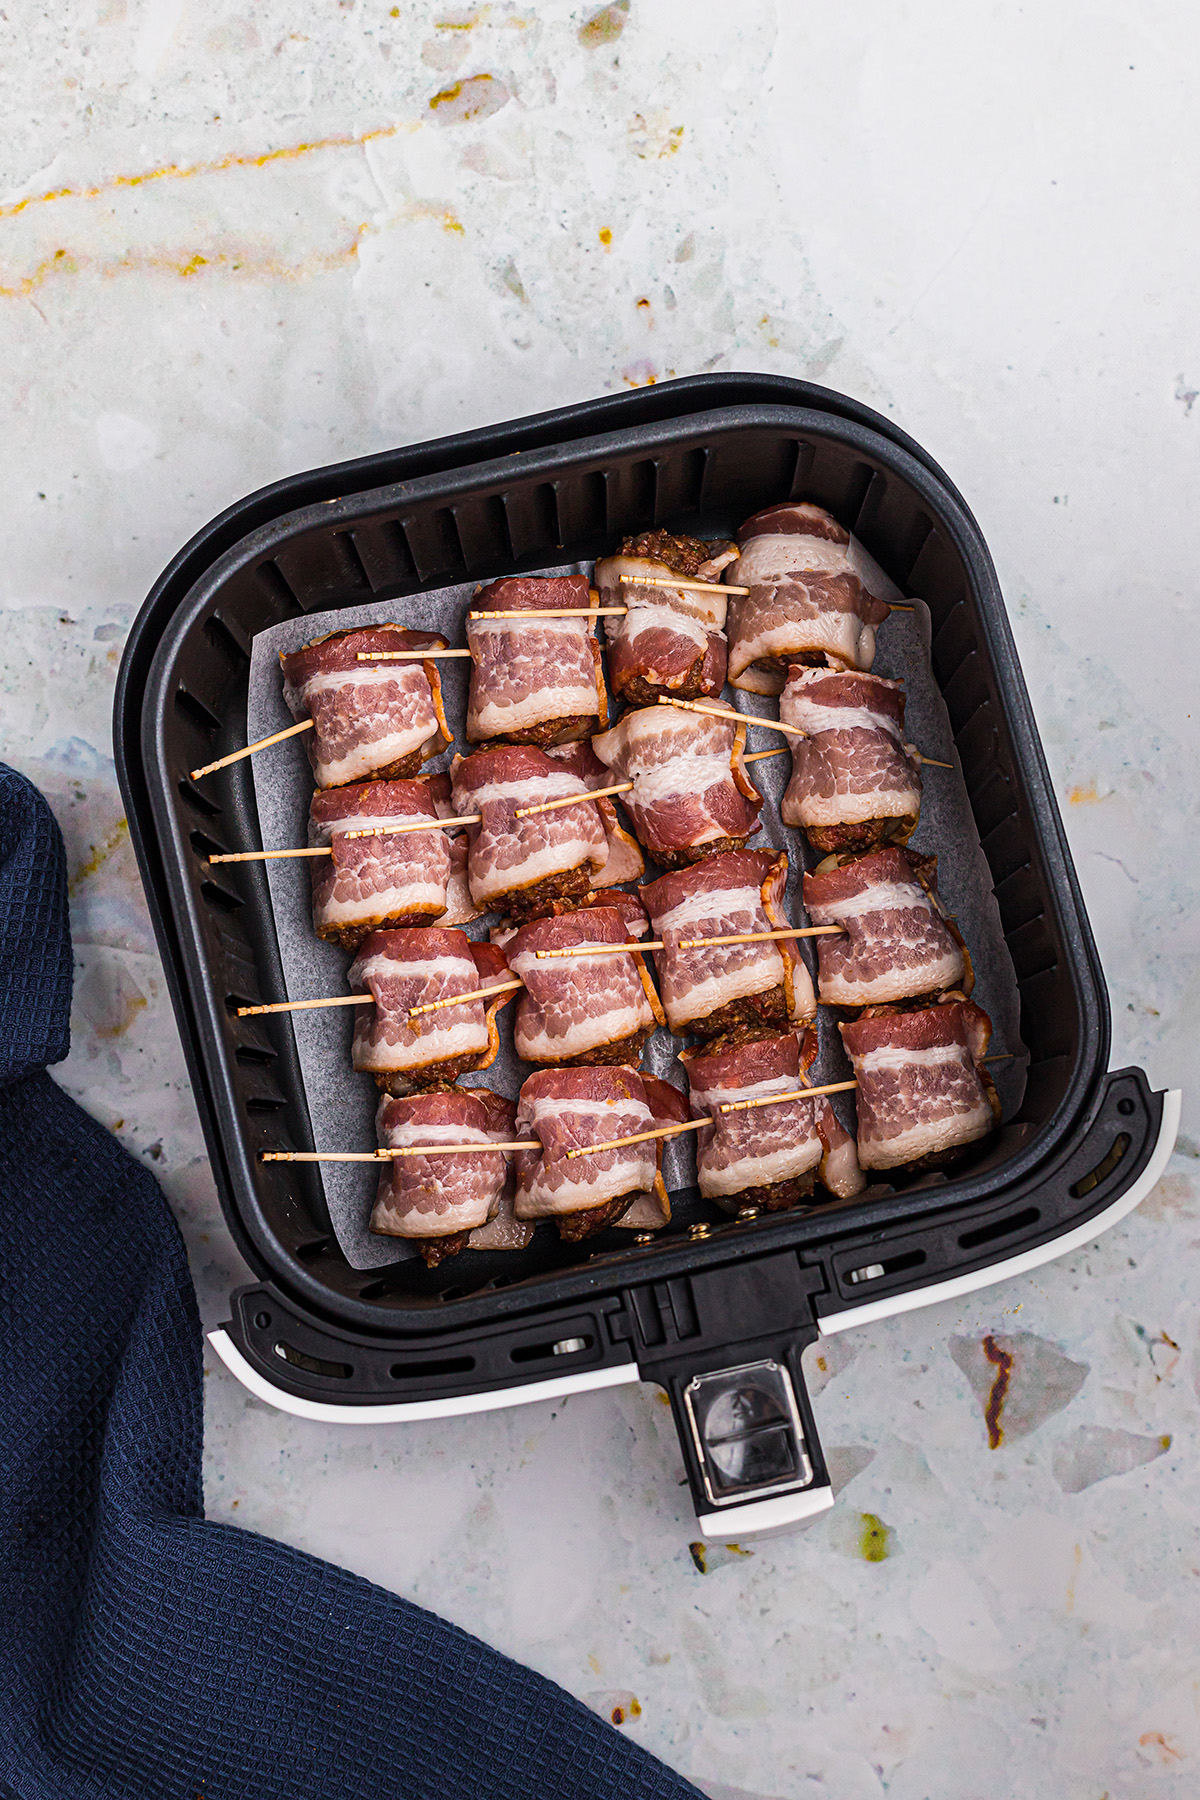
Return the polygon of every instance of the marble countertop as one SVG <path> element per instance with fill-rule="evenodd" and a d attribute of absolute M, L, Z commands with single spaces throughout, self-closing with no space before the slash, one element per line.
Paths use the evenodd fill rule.
<path fill-rule="evenodd" d="M 722 1800 L 1138 1800 L 1200 1791 L 1198 1401 L 1197 804 L 1193 555 L 1200 379 L 1194 324 L 1196 131 L 1183 0 L 1154 0 L 1136 12 L 972 6 L 633 0 L 603 6 L 289 1 L 99 0 L 85 20 L 21 8 L 0 73 L 9 120 L 0 207 L 0 387 L 9 428 L 2 578 L 0 754 L 45 788 L 68 837 L 77 971 L 72 1055 L 56 1076 L 161 1179 L 184 1231 L 208 1326 L 245 1273 L 220 1216 L 114 778 L 109 713 L 123 639 L 145 591 L 182 541 L 240 494 L 300 469 L 689 372 L 756 368 L 816 379 L 884 410 L 931 450 L 968 498 L 992 547 L 1113 1000 L 1113 1057 L 1186 1092 L 1179 1154 L 1140 1211 L 1087 1250 L 1004 1286 L 830 1340 L 810 1362 L 819 1423 L 840 1492 L 835 1508 L 800 1536 L 698 1554 L 668 1408 L 648 1386 L 415 1427 L 337 1428 L 292 1420 L 253 1400 L 209 1358 L 206 1485 L 210 1513 L 325 1555 L 431 1607 L 553 1676 Z M 979 1346 L 992 1333 L 1014 1357 L 1002 1442 L 988 1445 Z"/>

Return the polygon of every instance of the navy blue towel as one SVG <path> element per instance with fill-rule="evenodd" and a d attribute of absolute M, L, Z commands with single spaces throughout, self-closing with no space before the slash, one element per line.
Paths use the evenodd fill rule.
<path fill-rule="evenodd" d="M 67 1053 L 71 971 L 63 842 L 43 798 L 21 777 L 0 764 L 0 1795 L 27 1800 L 123 1800 L 127 1796 L 177 1800 L 569 1800 L 699 1800 L 696 1791 L 549 1682 L 416 1606 L 300 1552 L 203 1518 L 201 1486 L 201 1332 L 181 1239 L 156 1182 L 45 1073 Z"/>

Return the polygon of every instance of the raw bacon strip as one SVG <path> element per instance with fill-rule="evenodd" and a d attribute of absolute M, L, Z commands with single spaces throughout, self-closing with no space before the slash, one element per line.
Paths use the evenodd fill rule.
<path fill-rule="evenodd" d="M 854 539 L 823 509 L 807 503 L 786 503 L 752 516 L 738 532 L 740 556 L 726 577 L 731 583 L 750 587 L 749 596 L 733 598 L 728 616 L 729 680 L 734 687 L 765 694 L 780 694 L 789 662 L 817 662 L 869 671 L 874 658 L 875 628 L 887 618 L 890 604 L 901 599 L 900 592 Z"/>
<path fill-rule="evenodd" d="M 755 1032 L 682 1052 L 690 1083 L 693 1118 L 710 1114 L 713 1122 L 698 1133 L 697 1164 L 700 1192 L 728 1212 L 750 1205 L 770 1212 L 790 1209 L 810 1196 L 816 1174 L 840 1197 L 849 1197 L 865 1185 L 860 1171 L 848 1161 L 845 1146 L 850 1139 L 824 1096 L 811 1100 L 792 1100 L 742 1113 L 721 1115 L 719 1105 L 793 1091 L 807 1082 L 804 1073 L 818 1051 L 815 1030 L 800 1034 Z"/>
<path fill-rule="evenodd" d="M 498 1206 L 506 1175 L 505 1155 L 496 1153 L 447 1154 L 395 1158 L 382 1174 L 369 1228 L 374 1232 L 414 1240 L 429 1267 L 465 1247 L 470 1231 L 485 1224 Z M 417 1144 L 462 1144 L 490 1141 L 489 1116 L 484 1104 L 468 1089 L 456 1089 L 381 1100 L 376 1118 L 380 1147 L 396 1148 Z"/>
<path fill-rule="evenodd" d="M 780 1029 L 814 1019 L 817 1004 L 809 971 L 794 941 L 680 949 L 680 940 L 787 928 L 781 904 L 789 866 L 786 854 L 763 850 L 744 850 L 718 855 L 641 887 L 640 894 L 650 914 L 655 936 L 665 944 L 655 959 L 667 1020 L 673 1032 L 713 1035 L 742 1026 L 773 1025 Z"/>
<path fill-rule="evenodd" d="M 666 1023 L 643 956 L 630 955 L 623 947 L 631 942 L 621 913 L 614 908 L 588 907 L 562 916 L 539 919 L 523 926 L 505 947 L 510 969 L 527 984 L 519 999 L 513 1028 L 516 1053 L 526 1061 L 539 1064 L 635 1064 L 656 1023 Z M 581 945 L 613 944 L 613 954 L 539 961 L 537 952 Z"/>
<path fill-rule="evenodd" d="M 870 850 L 883 841 L 906 839 L 917 826 L 922 788 L 919 768 L 903 738 L 904 698 L 902 683 L 877 676 L 792 667 L 780 701 L 780 718 L 809 734 L 792 745 L 792 775 L 780 806 L 784 823 L 803 828 L 814 846 L 823 852 Z"/>
<path fill-rule="evenodd" d="M 517 809 L 587 791 L 580 778 L 553 761 L 543 750 L 530 746 L 507 746 L 455 758 L 451 773 L 454 804 L 458 814 L 481 813 L 481 824 L 469 826 L 468 877 L 472 902 L 481 911 L 493 910 L 519 917 L 531 915 L 563 896 L 585 897 L 607 860 L 608 850 L 603 821 L 596 803 L 588 801 L 519 819 Z"/>
<path fill-rule="evenodd" d="M 439 918 L 445 914 L 451 855 L 446 834 L 435 830 L 356 839 L 346 837 L 349 831 L 438 817 L 429 781 L 416 779 L 367 783 L 315 792 L 310 810 L 309 844 L 332 846 L 330 859 L 314 859 L 312 877 L 314 926 L 318 936 L 351 951 L 371 932 L 386 927 L 413 925 Z"/>
<path fill-rule="evenodd" d="M 608 846 L 608 854 L 599 885 L 608 887 L 641 879 L 645 871 L 644 857 L 637 842 L 621 825 L 614 798 L 606 797 L 596 802 L 603 820 Z M 588 790 L 613 785 L 611 773 L 596 756 L 589 741 L 582 741 L 553 748 L 547 752 L 551 759 L 576 774 Z"/>
<path fill-rule="evenodd" d="M 446 910 L 437 923 L 447 927 L 460 926 L 478 917 L 480 912 L 471 899 L 468 876 L 468 860 L 469 848 L 466 831 L 445 834 L 449 849 L 450 867 L 446 885 Z M 448 773 L 437 773 L 429 779 L 436 815 L 441 818 L 453 818 L 455 814 L 452 798 L 451 781 Z"/>
<path fill-rule="evenodd" d="M 583 618 L 536 619 L 467 620 L 466 633 L 473 656 L 465 734 L 471 743 L 511 742 L 546 746 L 588 736 L 608 717 L 601 655 L 592 624 Z M 501 579 L 477 591 L 472 610 L 577 609 L 591 605 L 588 577 L 580 574 L 561 577 L 518 577 Z"/>
<path fill-rule="evenodd" d="M 626 714 L 616 727 L 592 740 L 595 753 L 614 775 L 634 782 L 633 790 L 622 798 L 641 843 L 655 861 L 665 868 L 678 868 L 714 853 L 739 847 L 756 828 L 762 799 L 742 768 L 745 726 L 656 705 Z"/>
<path fill-rule="evenodd" d="M 567 900 L 555 901 L 551 909 L 554 916 L 576 911 L 585 911 L 596 908 L 613 909 L 619 912 L 631 937 L 639 940 L 649 935 L 650 925 L 645 909 L 637 893 L 606 889 L 594 892 L 577 902 Z"/>
<path fill-rule="evenodd" d="M 368 990 L 376 1000 L 373 1012 L 366 1009 L 357 1017 L 352 1050 L 353 1067 L 370 1075 L 393 1095 L 454 1080 L 460 1073 L 489 1068 L 500 1048 L 496 1014 L 512 995 L 501 995 L 448 1007 L 409 1020 L 409 1009 L 501 982 L 508 976 L 504 955 L 490 943 L 472 943 L 463 932 L 438 926 L 371 933 L 362 945 L 347 977 L 350 987 Z"/>
<path fill-rule="evenodd" d="M 936 894 L 936 857 L 919 855 L 908 849 L 891 845 L 853 860 L 824 865 L 803 877 L 804 904 L 814 924 L 841 924 L 845 935 L 822 937 L 818 942 L 820 1000 L 825 1004 L 847 1007 L 881 1004 L 961 987 L 967 973 L 963 947 L 944 918 Z"/>
<path fill-rule="evenodd" d="M 297 720 L 311 716 L 315 726 L 305 739 L 318 788 L 331 788 L 368 779 L 387 780 L 416 775 L 422 763 L 446 748 L 453 739 L 444 714 L 437 662 L 375 663 L 357 661 L 360 651 L 447 648 L 447 639 L 441 635 L 384 624 L 334 633 L 280 658 L 284 679 L 284 700 Z"/>
<path fill-rule="evenodd" d="M 656 1144 L 649 1142 L 569 1160 L 566 1151 L 655 1128 L 642 1077 L 628 1068 L 590 1067 L 538 1070 L 525 1081 L 519 1097 L 516 1125 L 519 1138 L 531 1132 L 541 1140 L 542 1150 L 516 1152 L 517 1180 L 516 1216 L 521 1219 L 555 1218 L 562 1238 L 574 1241 L 595 1234 L 624 1215 L 641 1195 L 653 1192 L 657 1173 Z"/>
<path fill-rule="evenodd" d="M 506 1178 L 495 1212 L 487 1224 L 472 1231 L 468 1240 L 468 1248 L 486 1250 L 509 1250 L 525 1248 L 532 1239 L 535 1228 L 532 1222 L 516 1219 L 514 1210 L 516 1182 L 512 1153 L 506 1155 Z M 515 1103 L 484 1088 L 470 1090 L 484 1107 L 487 1115 L 487 1135 L 495 1141 L 512 1142 L 515 1135 Z"/>
<path fill-rule="evenodd" d="M 671 1222 L 670 1198 L 661 1173 L 663 1143 L 658 1144 L 658 1169 L 653 1190 L 638 1196 L 629 1210 L 613 1223 L 617 1228 L 644 1232 L 658 1230 Z M 690 1115 L 688 1100 L 673 1085 L 642 1072 L 642 1081 L 655 1126 L 688 1121 Z"/>
<path fill-rule="evenodd" d="M 716 582 L 726 564 L 737 557 L 734 545 L 711 545 L 659 531 L 624 540 L 619 555 L 597 561 L 593 575 L 603 605 L 626 605 L 625 618 L 604 620 L 613 692 L 631 706 L 651 705 L 660 695 L 693 698 L 720 694 L 726 674 L 725 595 L 639 585 L 635 577 L 669 581 L 672 576 Z"/>
<path fill-rule="evenodd" d="M 989 1134 L 1000 1115 L 991 1080 L 979 1066 L 990 1037 L 990 1020 L 978 1006 L 967 1000 L 952 1000 L 922 1009 L 871 1014 L 838 1026 L 857 1079 L 858 1155 L 863 1168 L 936 1167 L 953 1158 L 953 1153 Z"/>

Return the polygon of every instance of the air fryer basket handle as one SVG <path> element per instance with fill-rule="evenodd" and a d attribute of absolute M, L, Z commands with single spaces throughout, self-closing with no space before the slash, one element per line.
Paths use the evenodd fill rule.
<path fill-rule="evenodd" d="M 673 1372 L 666 1381 L 700 1530 L 704 1538 L 732 1539 L 790 1528 L 833 1505 L 833 1494 L 800 1364 L 801 1350 L 813 1333 L 802 1333 L 744 1361 Z"/>
<path fill-rule="evenodd" d="M 832 1504 L 832 1491 L 801 1369 L 801 1351 L 819 1335 L 812 1300 L 825 1284 L 822 1270 L 805 1266 L 793 1250 L 743 1260 L 634 1290 L 630 1296 L 638 1365 L 643 1378 L 664 1387 L 671 1404 L 699 1526 L 703 1536 L 728 1539 L 791 1526 Z"/>

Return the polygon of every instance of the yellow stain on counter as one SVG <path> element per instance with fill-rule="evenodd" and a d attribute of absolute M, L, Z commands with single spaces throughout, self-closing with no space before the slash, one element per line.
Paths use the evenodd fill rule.
<path fill-rule="evenodd" d="M 394 223 L 430 221 L 439 224 L 445 232 L 464 236 L 464 225 L 450 209 L 416 203 L 391 216 L 382 227 L 360 222 L 348 239 L 332 250 L 311 252 L 290 263 L 277 254 L 254 246 L 206 247 L 206 251 L 172 255 L 164 251 L 134 250 L 108 257 L 69 252 L 60 248 L 16 281 L 0 281 L 0 298 L 26 299 L 54 277 L 93 272 L 107 278 L 130 274 L 163 274 L 185 280 L 206 273 L 224 273 L 259 279 L 298 281 L 334 271 L 356 260 L 363 239 Z"/>
<path fill-rule="evenodd" d="M 0 206 L 0 220 L 17 216 L 29 209 L 68 199 L 94 200 L 116 192 L 166 180 L 183 180 L 245 168 L 263 168 L 279 162 L 292 161 L 335 150 L 356 149 L 396 135 L 402 128 L 399 123 L 375 128 L 360 134 L 333 135 L 256 153 L 232 153 L 220 158 L 188 164 L 170 164 L 126 175 L 116 175 L 101 183 L 77 187 L 65 186 Z"/>
<path fill-rule="evenodd" d="M 91 853 L 68 883 L 68 893 L 73 896 L 86 879 L 95 874 L 98 870 L 129 836 L 128 820 L 123 816 L 99 845 L 90 846 Z"/>
<path fill-rule="evenodd" d="M 1099 803 L 1103 798 L 1094 784 L 1085 786 L 1075 786 L 1068 789 L 1067 796 L 1069 802 L 1074 805 Z"/>

